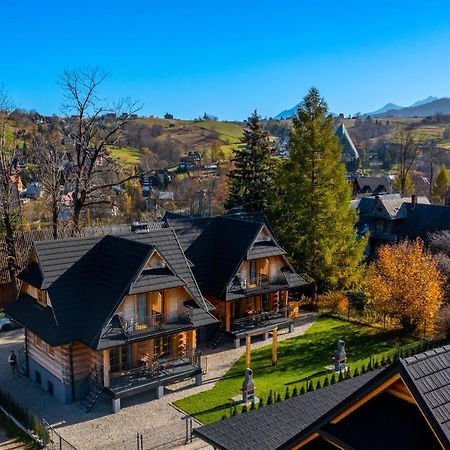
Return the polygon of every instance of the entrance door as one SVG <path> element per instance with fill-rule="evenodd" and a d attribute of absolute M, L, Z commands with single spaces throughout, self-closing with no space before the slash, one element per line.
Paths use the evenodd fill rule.
<path fill-rule="evenodd" d="M 137 299 L 137 306 L 138 324 L 141 325 L 146 325 L 147 323 L 148 318 L 147 303 L 147 299 L 146 294 L 138 294 Z"/>
<path fill-rule="evenodd" d="M 110 350 L 110 370 L 112 373 L 121 371 L 129 369 L 129 350 L 128 346 L 118 346 L 120 347 L 115 347 Z"/>

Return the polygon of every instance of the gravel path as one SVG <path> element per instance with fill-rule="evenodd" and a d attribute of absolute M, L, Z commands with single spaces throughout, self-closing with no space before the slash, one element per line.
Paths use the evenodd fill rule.
<path fill-rule="evenodd" d="M 193 386 L 192 381 L 170 386 L 163 398 L 152 400 L 152 393 L 147 393 L 134 398 L 122 400 L 122 410 L 116 414 L 111 414 L 111 401 L 106 398 L 100 398 L 91 412 L 87 414 L 80 410 L 77 403 L 69 405 L 62 405 L 31 382 L 25 377 L 12 380 L 8 373 L 7 356 L 10 350 L 20 348 L 23 344 L 23 332 L 17 331 L 0 334 L 0 384 L 4 390 L 6 387 L 17 400 L 30 408 L 36 416 L 43 417 L 57 427 L 57 431 L 80 450 L 136 450 L 136 433 L 143 433 L 145 450 L 181 447 L 184 441 L 185 427 L 184 414 L 173 406 L 171 402 L 212 388 L 231 366 L 245 351 L 245 346 L 235 350 L 231 342 L 225 346 L 221 346 L 217 351 L 205 350 L 204 354 L 208 355 L 208 372 L 204 377 L 204 383 L 200 386 Z M 303 334 L 317 318 L 314 313 L 304 313 L 293 333 L 280 334 L 278 340 L 280 341 Z M 269 340 L 252 343 L 252 350 L 270 344 Z M 195 443 L 192 448 L 200 448 Z M 199 425 L 194 422 L 194 427 Z"/>

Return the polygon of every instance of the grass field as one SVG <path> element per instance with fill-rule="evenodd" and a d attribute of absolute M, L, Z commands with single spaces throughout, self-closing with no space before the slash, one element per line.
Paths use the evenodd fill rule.
<path fill-rule="evenodd" d="M 266 402 L 270 389 L 284 397 L 286 386 L 292 391 L 294 386 L 301 387 L 309 378 L 322 373 L 325 366 L 329 365 L 339 339 L 343 339 L 346 343 L 348 362 L 353 367 L 363 364 L 367 364 L 369 357 L 391 350 L 411 341 L 411 339 L 399 332 L 383 332 L 370 327 L 355 324 L 329 317 L 323 317 L 318 319 L 304 335 L 280 342 L 278 346 L 278 363 L 275 367 L 271 365 L 271 345 L 252 351 L 251 357 L 257 396 L 261 396 Z M 228 412 L 231 397 L 239 395 L 245 368 L 245 357 L 243 356 L 236 362 L 226 374 L 212 389 L 175 402 L 176 406 L 206 424 L 220 420 L 224 412 Z"/>
<path fill-rule="evenodd" d="M 137 149 L 130 147 L 110 147 L 109 150 L 112 156 L 116 161 L 123 166 L 129 166 L 138 165 L 140 161 L 142 155 Z"/>

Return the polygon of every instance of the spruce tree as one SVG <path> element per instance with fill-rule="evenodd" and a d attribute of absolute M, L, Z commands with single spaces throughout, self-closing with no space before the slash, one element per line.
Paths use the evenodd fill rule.
<path fill-rule="evenodd" d="M 350 208 L 351 190 L 346 178 L 345 165 L 341 162 L 342 150 L 333 130 L 332 118 L 328 113 L 327 105 L 316 89 L 312 88 L 304 99 L 292 121 L 293 126 L 289 143 L 289 158 L 281 164 L 276 179 L 276 192 L 271 210 L 272 221 L 288 253 L 292 255 L 294 265 L 314 278 L 320 291 L 340 287 L 347 287 L 358 281 L 360 272 L 357 268 L 363 256 L 365 239 L 357 240 L 355 225 L 357 218 L 356 211 Z"/>
<path fill-rule="evenodd" d="M 269 139 L 269 133 L 264 130 L 264 126 L 259 115 L 255 112 L 247 119 L 241 140 L 241 147 L 234 150 L 234 156 L 232 160 L 234 164 L 234 169 L 228 174 L 229 182 L 228 197 L 225 202 L 225 208 L 229 211 L 235 208 L 242 208 L 245 212 L 266 211 L 267 209 L 269 198 L 273 190 L 273 162 L 272 157 L 273 151 L 273 147 Z"/>
<path fill-rule="evenodd" d="M 448 189 L 450 184 L 450 180 L 446 166 L 443 164 L 440 168 L 433 185 L 433 200 L 442 204 L 444 203 L 445 199 L 445 195 Z"/>

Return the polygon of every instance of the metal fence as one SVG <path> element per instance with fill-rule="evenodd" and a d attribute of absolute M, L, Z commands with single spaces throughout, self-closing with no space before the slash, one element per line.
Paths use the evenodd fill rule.
<path fill-rule="evenodd" d="M 43 419 L 43 427 L 45 431 L 43 434 L 43 443 L 45 449 L 54 450 L 77 450 L 77 448 L 71 444 L 65 439 L 47 422 Z"/>

